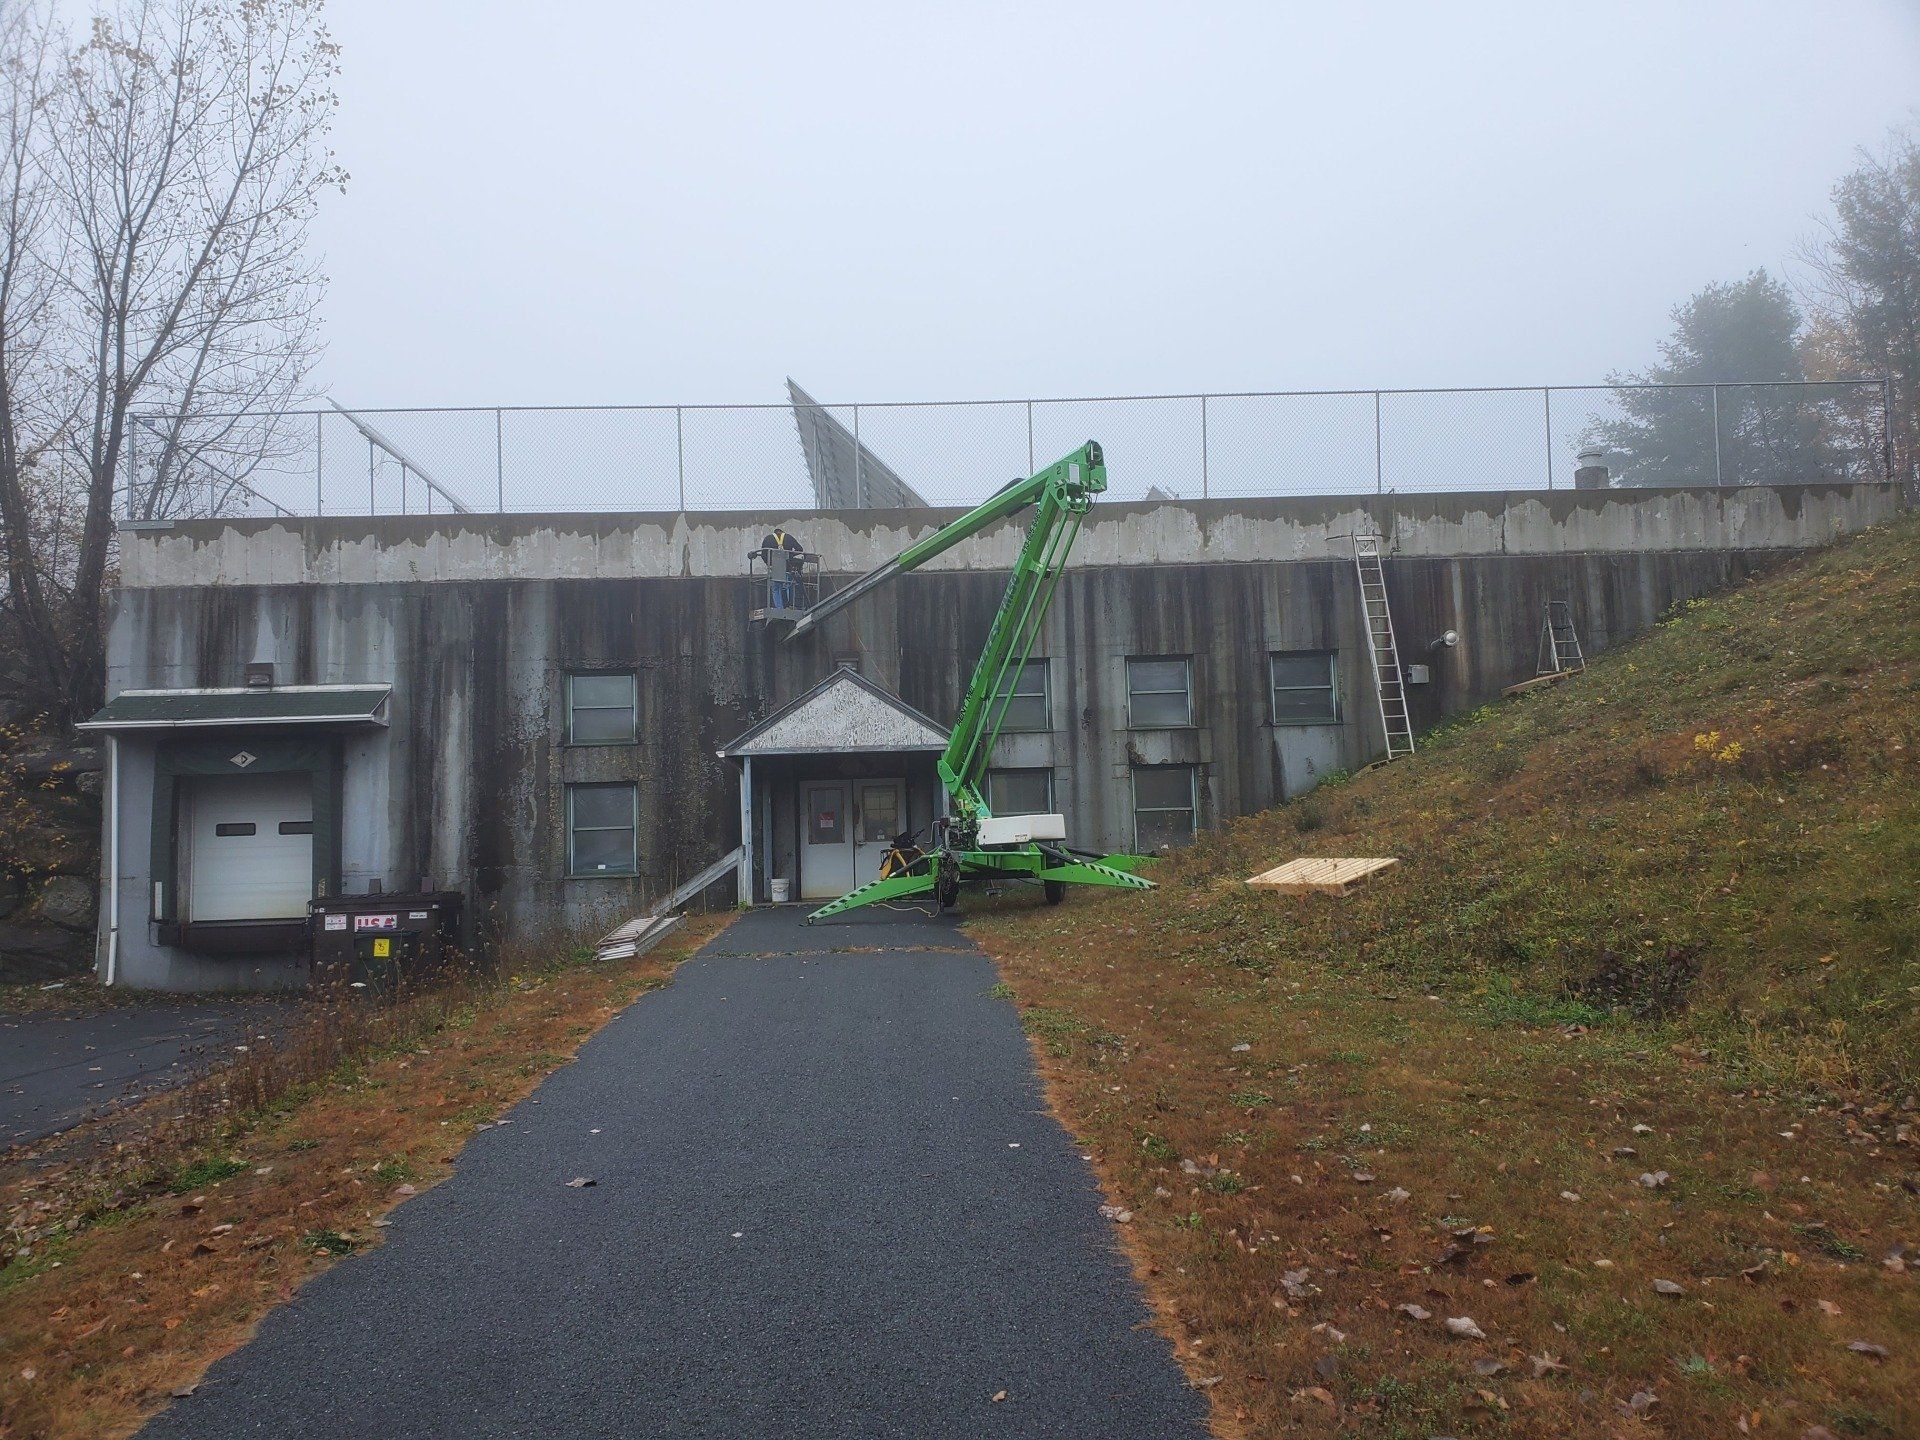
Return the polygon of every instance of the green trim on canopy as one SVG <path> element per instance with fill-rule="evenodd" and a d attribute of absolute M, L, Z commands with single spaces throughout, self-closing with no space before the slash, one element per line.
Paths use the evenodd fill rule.
<path fill-rule="evenodd" d="M 163 923 L 178 920 L 179 877 L 176 872 L 179 780 L 198 776 L 305 772 L 311 777 L 313 821 L 313 894 L 317 898 L 337 893 L 339 881 L 342 796 L 342 740 L 336 736 L 267 736 L 246 736 L 243 744 L 234 737 L 162 741 L 156 752 L 151 833 L 150 876 L 156 887 L 152 919 Z"/>
<path fill-rule="evenodd" d="M 220 689 L 133 690 L 122 691 L 87 721 L 75 727 L 83 731 L 114 731 L 242 726 L 317 725 L 349 727 L 385 727 L 391 687 L 383 684 Z"/>

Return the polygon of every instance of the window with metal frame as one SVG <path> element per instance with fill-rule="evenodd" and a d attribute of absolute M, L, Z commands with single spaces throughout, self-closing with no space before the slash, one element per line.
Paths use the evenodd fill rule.
<path fill-rule="evenodd" d="M 1138 853 L 1150 854 L 1160 849 L 1185 845 L 1194 837 L 1197 819 L 1197 767 L 1190 765 L 1132 766 L 1135 848 Z"/>
<path fill-rule="evenodd" d="M 1190 655 L 1164 657 L 1129 657 L 1126 662 L 1129 726 L 1133 728 L 1183 728 L 1193 724 L 1192 699 L 1192 663 Z"/>
<path fill-rule="evenodd" d="M 1003 698 L 1007 701 L 1001 728 L 1002 733 L 1050 731 L 1051 727 L 1050 661 L 1044 657 L 1029 657 L 1017 672 L 1010 669 L 997 699 Z"/>
<path fill-rule="evenodd" d="M 610 745 L 635 743 L 637 739 L 637 679 L 633 673 L 573 673 L 565 676 L 565 743 L 572 745 Z"/>
<path fill-rule="evenodd" d="M 1274 652 L 1268 657 L 1272 722 L 1277 725 L 1333 724 L 1339 721 L 1337 685 L 1337 651 Z"/>
<path fill-rule="evenodd" d="M 570 784 L 565 787 L 567 873 L 570 877 L 631 876 L 637 873 L 637 786 L 631 782 Z"/>
<path fill-rule="evenodd" d="M 987 774 L 987 799 L 990 807 L 996 815 L 1054 814 L 1053 771 L 1048 768 L 1022 768 L 991 768 Z"/>

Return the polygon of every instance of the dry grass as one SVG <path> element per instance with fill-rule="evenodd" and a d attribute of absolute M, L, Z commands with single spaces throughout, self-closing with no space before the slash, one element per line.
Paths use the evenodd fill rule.
<path fill-rule="evenodd" d="M 1920 746 L 1912 706 L 1920 681 L 1920 527 L 1908 520 L 1685 613 L 1572 683 L 1483 712 L 1402 762 L 1235 826 L 1163 867 L 1159 892 L 984 914 L 974 924 L 1016 992 L 1059 1113 L 1097 1156 L 1105 1185 L 1135 1216 L 1122 1228 L 1194 1381 L 1207 1384 L 1223 1435 L 1469 1436 L 1920 1435 L 1920 958 Z M 1250 894 L 1241 878 L 1295 855 L 1398 854 L 1399 870 L 1346 899 Z M 1485 1339 L 1450 1335 L 1446 1319 L 1471 1318 Z"/>
<path fill-rule="evenodd" d="M 0 1183 L 14 1249 L 0 1275 L 0 1436 L 55 1439 L 128 1434 L 172 1392 L 193 1385 L 209 1364 L 245 1341 L 264 1314 L 341 1256 L 378 1242 L 384 1212 L 447 1175 L 465 1138 L 519 1101 L 622 1007 L 664 982 L 678 962 L 724 924 L 724 918 L 698 919 L 647 957 L 605 966 L 575 963 L 509 969 L 503 980 L 446 986 L 390 1006 L 326 1006 L 272 1051 L 259 1051 L 201 1083 L 186 1101 L 162 1096 L 143 1111 L 157 1117 L 156 1138 L 89 1147 L 81 1136 L 67 1142 L 68 1160 L 35 1171 L 16 1166 Z"/>

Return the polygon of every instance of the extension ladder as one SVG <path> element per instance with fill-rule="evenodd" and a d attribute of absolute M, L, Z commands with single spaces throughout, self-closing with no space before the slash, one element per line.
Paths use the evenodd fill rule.
<path fill-rule="evenodd" d="M 1415 747 L 1406 700 L 1403 674 L 1389 607 L 1380 550 L 1381 536 L 1356 533 L 1353 537 L 1355 567 L 1363 603 L 1369 655 L 1388 760 L 1412 754 Z"/>
<path fill-rule="evenodd" d="M 1537 674 L 1542 675 L 1584 672 L 1584 657 L 1573 621 L 1571 602 L 1566 600 L 1547 600 L 1545 604 L 1545 619 L 1541 638 Z"/>

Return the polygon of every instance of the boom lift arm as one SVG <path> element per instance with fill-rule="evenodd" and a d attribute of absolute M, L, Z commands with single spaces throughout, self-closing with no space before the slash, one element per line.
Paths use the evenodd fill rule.
<path fill-rule="evenodd" d="M 1032 507 L 1035 511 L 937 769 L 951 803 L 933 849 L 903 870 L 861 887 L 809 915 L 810 921 L 862 905 L 932 890 L 942 905 L 953 904 L 961 875 L 1040 878 L 1050 901 L 1061 899 L 1066 882 L 1152 889 L 1151 882 L 1133 873 L 1140 857 L 1114 856 L 1091 859 L 1065 848 L 1058 816 L 1011 817 L 996 823 L 982 788 L 1018 674 L 1031 654 L 1081 522 L 1108 479 L 1100 446 L 1091 440 L 1051 466 L 1015 483 L 810 609 L 795 625 L 788 640 L 809 632 L 821 620 L 996 523 Z"/>

